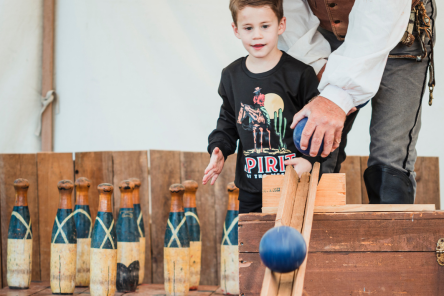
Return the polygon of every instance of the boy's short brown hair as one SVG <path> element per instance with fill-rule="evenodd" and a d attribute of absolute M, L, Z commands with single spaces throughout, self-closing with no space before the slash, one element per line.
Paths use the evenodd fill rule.
<path fill-rule="evenodd" d="M 248 6 L 255 7 L 260 7 L 267 6 L 271 8 L 276 15 L 279 23 L 282 19 L 284 15 L 283 8 L 283 0 L 230 0 L 229 8 L 231 12 L 233 20 L 236 26 L 237 26 L 237 15 L 239 11 Z"/>

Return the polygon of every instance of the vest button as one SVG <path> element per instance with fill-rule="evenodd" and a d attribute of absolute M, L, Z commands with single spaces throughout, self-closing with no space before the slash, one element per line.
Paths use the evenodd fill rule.
<path fill-rule="evenodd" d="M 342 21 L 338 20 L 335 20 L 334 23 L 336 24 L 338 24 Z"/>
<path fill-rule="evenodd" d="M 330 3 L 329 6 L 330 7 L 332 8 L 336 6 L 338 4 L 334 3 Z"/>

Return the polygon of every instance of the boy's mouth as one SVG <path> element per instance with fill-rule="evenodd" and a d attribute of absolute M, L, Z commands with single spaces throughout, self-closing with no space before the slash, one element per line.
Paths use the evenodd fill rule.
<path fill-rule="evenodd" d="M 265 45 L 266 44 L 254 44 L 256 45 L 251 45 L 254 49 L 258 50 L 262 49 Z"/>

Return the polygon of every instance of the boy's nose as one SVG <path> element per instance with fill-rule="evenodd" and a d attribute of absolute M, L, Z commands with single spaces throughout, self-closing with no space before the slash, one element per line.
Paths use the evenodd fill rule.
<path fill-rule="evenodd" d="M 263 37 L 261 33 L 260 30 L 255 30 L 253 37 L 254 40 L 260 39 L 264 38 Z"/>

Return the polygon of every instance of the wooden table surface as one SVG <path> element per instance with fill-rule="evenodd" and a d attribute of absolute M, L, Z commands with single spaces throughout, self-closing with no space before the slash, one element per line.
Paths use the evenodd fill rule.
<path fill-rule="evenodd" d="M 14 289 L 10 289 L 7 287 L 0 289 L 0 296 L 18 296 L 41 295 L 52 295 L 49 282 L 32 282 L 30 288 L 22 290 Z M 128 293 L 125 295 L 153 295 L 160 296 L 165 295 L 164 284 L 143 284 L 137 287 L 137 291 L 133 293 Z M 200 285 L 197 291 L 190 291 L 189 294 L 191 296 L 198 296 L 222 295 L 222 293 L 218 290 L 218 286 L 210 286 Z M 83 288 L 76 288 L 74 294 L 75 295 L 85 294 L 89 296 L 89 288 L 85 287 Z M 123 293 L 117 293 L 116 291 L 116 296 L 125 294 Z"/>

